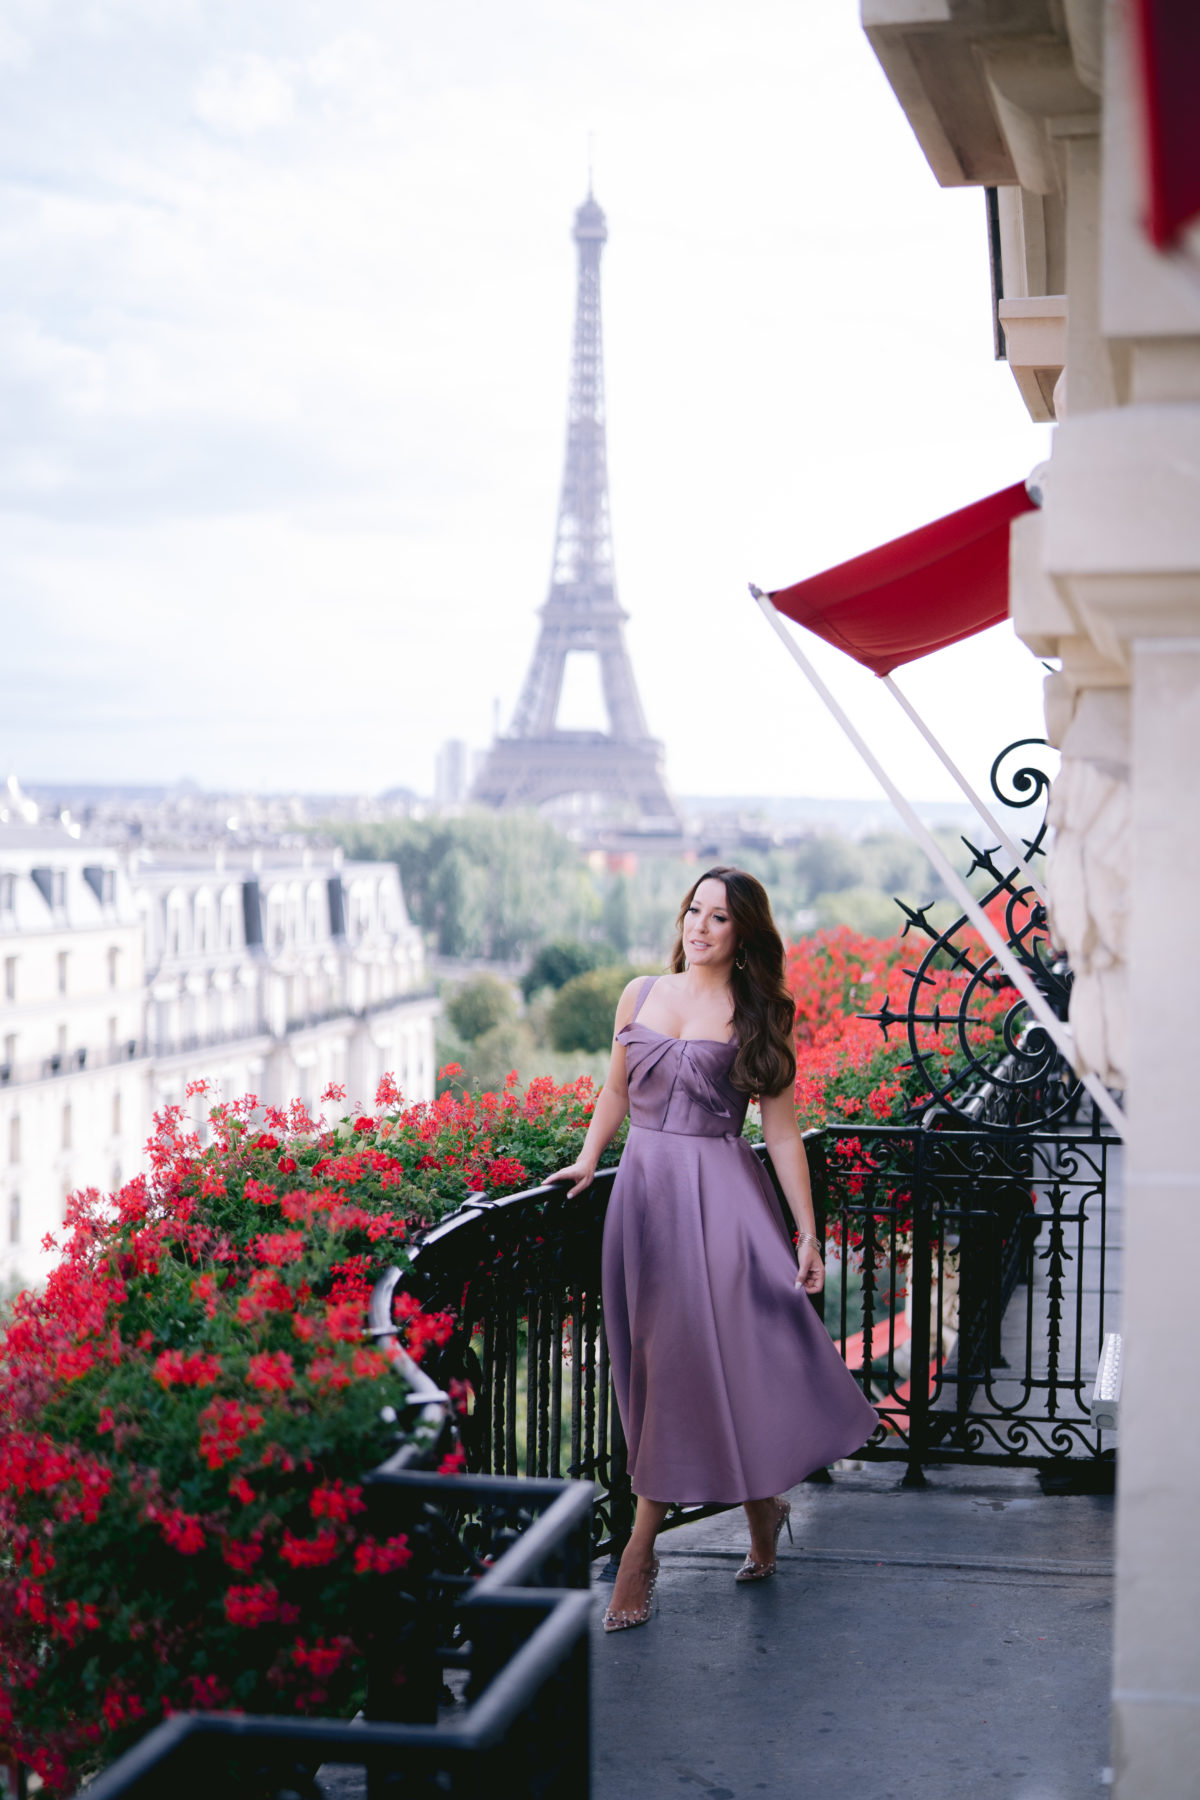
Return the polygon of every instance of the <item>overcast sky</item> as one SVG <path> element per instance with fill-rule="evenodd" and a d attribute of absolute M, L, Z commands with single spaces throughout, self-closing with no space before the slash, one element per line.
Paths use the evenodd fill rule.
<path fill-rule="evenodd" d="M 874 795 L 873 784 L 824 719 L 745 593 L 747 580 L 780 587 L 1024 476 L 1048 451 L 1003 365 L 993 363 L 983 197 L 939 190 L 859 28 L 854 0 L 603 0 L 3 0 L 0 15 L 0 573 L 5 614 L 0 775 L 339 790 L 431 785 L 435 745 L 451 735 L 487 743 L 495 698 L 507 724 L 531 653 L 548 575 L 562 454 L 575 270 L 571 215 L 586 191 L 588 131 L 610 234 L 602 269 L 616 571 L 644 707 L 679 792 Z M 1040 667 L 1003 627 L 899 677 L 976 776 L 1009 737 L 1040 732 Z M 874 680 L 820 645 L 816 657 L 916 794 L 952 791 Z"/>

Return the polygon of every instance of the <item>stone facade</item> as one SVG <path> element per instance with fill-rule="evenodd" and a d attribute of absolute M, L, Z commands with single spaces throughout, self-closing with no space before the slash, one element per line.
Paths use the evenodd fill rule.
<path fill-rule="evenodd" d="M 1083 1061 L 1126 1095 L 1128 1139 L 1124 1310 L 1125 1374 L 1119 1459 L 1117 1609 L 1113 1718 L 1114 1789 L 1127 1800 L 1164 1800 L 1192 1790 L 1200 1757 L 1200 1582 L 1194 1550 L 1195 1493 L 1200 1490 L 1200 1437 L 1189 1427 L 1194 1383 L 1177 1346 L 1200 1259 L 1200 1149 L 1192 1122 L 1200 840 L 1195 829 L 1200 741 L 1200 228 L 1193 222 L 1167 251 L 1155 250 L 1143 225 L 1147 210 L 1131 6 L 1120 0 L 862 0 L 863 25 L 939 181 L 997 189 L 1000 314 L 1014 376 L 1033 418 L 1056 422 L 1051 459 L 1038 474 L 1045 505 L 1013 526 L 1010 601 L 1015 628 L 1036 656 L 1057 662 L 1046 688 L 1047 733 L 1063 752 L 1050 810 L 1056 836 L 1048 879 L 1054 928 L 1076 971 L 1070 1017 Z"/>
<path fill-rule="evenodd" d="M 60 1226 L 66 1195 L 84 1185 L 109 1191 L 140 1168 L 154 1113 L 169 1104 L 188 1104 L 202 1133 L 206 1101 L 187 1101 L 187 1083 L 203 1077 L 226 1099 L 254 1092 L 263 1104 L 283 1105 L 299 1097 L 315 1112 L 330 1082 L 347 1088 L 346 1107 L 370 1106 L 380 1077 L 390 1072 L 410 1101 L 433 1098 L 435 999 L 427 984 L 422 938 L 407 916 L 397 870 L 387 863 L 343 864 L 339 852 L 298 855 L 257 851 L 235 862 L 219 855 L 155 858 L 81 844 L 59 826 L 0 825 L 0 1050 L 0 1280 L 34 1280 L 49 1264 L 41 1240 Z"/>
<path fill-rule="evenodd" d="M 128 870 L 114 850 L 82 845 L 60 826 L 0 825 L 0 1051 L 0 1281 L 30 1276 L 46 1265 L 40 1242 L 60 1225 L 66 1195 L 81 1185 L 110 1189 L 137 1168 L 149 1128 L 144 1039 L 145 986 L 142 932 Z"/>

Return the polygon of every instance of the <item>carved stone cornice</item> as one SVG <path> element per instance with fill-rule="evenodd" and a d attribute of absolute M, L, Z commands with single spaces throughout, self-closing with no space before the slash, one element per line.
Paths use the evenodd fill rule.
<path fill-rule="evenodd" d="M 1070 615 L 1104 660 L 1127 666 L 1132 642 L 1149 637 L 1194 637 L 1200 627 L 1200 405 L 1129 406 L 1068 419 L 1057 432 L 1043 521 L 1042 567 Z"/>
<path fill-rule="evenodd" d="M 861 0 L 862 26 L 935 174 L 941 185 L 1021 186 L 1034 193 L 1049 193 L 1059 181 L 1052 121 L 1082 121 L 1096 114 L 1099 79 L 1100 0 L 1073 0 L 1065 8 L 1051 0 L 973 0 L 968 4 L 952 4 L 952 0 Z"/>

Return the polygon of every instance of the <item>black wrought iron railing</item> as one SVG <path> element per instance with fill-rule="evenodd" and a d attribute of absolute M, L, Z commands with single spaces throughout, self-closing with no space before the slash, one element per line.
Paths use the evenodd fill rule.
<path fill-rule="evenodd" d="M 1050 1466 L 1103 1457 L 1110 1444 L 1090 1419 L 1089 1396 L 1119 1285 L 1120 1246 L 1111 1197 L 1112 1164 L 1120 1143 L 1092 1132 L 996 1133 L 878 1127 L 830 1127 L 824 1135 L 823 1230 L 843 1269 L 859 1264 L 852 1305 L 844 1284 L 837 1313 L 825 1321 L 881 1416 L 881 1426 L 862 1456 L 904 1462 L 913 1481 L 927 1462 Z"/>
<path fill-rule="evenodd" d="M 879 1024 L 885 1039 L 900 1031 L 929 1098 L 923 1122 L 937 1129 L 943 1121 L 1007 1132 L 1048 1130 L 1058 1123 L 1074 1126 L 1084 1093 L 1079 1079 L 963 913 L 941 925 L 931 918 L 934 902 L 917 907 L 896 900 L 905 921 L 900 936 L 912 938 L 917 960 L 902 970 L 910 985 L 902 1007 L 885 997 L 878 1011 L 864 1016 Z M 986 847 L 961 839 L 972 860 L 966 878 L 976 877 L 976 899 L 1002 930 L 1012 954 L 1053 1015 L 1067 1019 L 1073 971 L 1052 942 L 1047 913 L 1031 875 L 1044 855 L 1047 826 L 1044 813 L 1024 842 L 1026 862 L 1012 867 L 997 846 Z M 1043 739 L 1027 738 L 1008 745 L 991 764 L 990 783 L 994 799 L 1014 812 L 1036 806 L 1048 796 L 1051 778 L 1040 763 L 1052 751 Z M 948 986 L 937 978 L 951 972 Z"/>
<path fill-rule="evenodd" d="M 439 1381 L 463 1396 L 468 1407 L 458 1423 L 470 1467 L 481 1472 L 544 1478 L 570 1475 L 596 1484 L 594 1535 L 596 1552 L 619 1550 L 630 1534 L 634 1504 L 627 1471 L 625 1440 L 612 1388 L 600 1288 L 601 1253 L 604 1219 L 616 1170 L 603 1169 L 585 1194 L 570 1200 L 563 1184 L 550 1184 L 494 1200 L 477 1194 L 423 1238 L 403 1285 L 425 1308 L 453 1312 L 458 1328 L 435 1365 Z M 820 1216 L 823 1163 L 817 1151 L 821 1133 L 807 1133 Z M 689 1505 L 672 1508 L 668 1526 L 721 1510 L 715 1506 Z M 770 1170 L 764 1146 L 755 1148 Z"/>
<path fill-rule="evenodd" d="M 914 1483 L 931 1461 L 1054 1466 L 1103 1456 L 1109 1443 L 1091 1424 L 1088 1401 L 1120 1269 L 1110 1221 L 1110 1166 L 1119 1144 L 1093 1130 L 974 1131 L 949 1118 L 943 1127 L 834 1126 L 806 1134 L 819 1232 L 827 1250 L 828 1286 L 813 1303 L 882 1420 L 861 1458 L 901 1462 Z M 403 1283 L 424 1306 L 452 1310 L 458 1326 L 436 1365 L 437 1378 L 465 1401 L 460 1427 L 471 1469 L 527 1477 L 578 1476 L 596 1483 L 595 1549 L 618 1549 L 630 1532 L 632 1504 L 621 1425 L 612 1393 L 600 1290 L 602 1224 L 615 1172 L 608 1170 L 574 1201 L 556 1184 L 497 1199 L 476 1195 L 425 1238 Z M 715 1509 L 675 1508 L 669 1524 Z"/>
<path fill-rule="evenodd" d="M 423 1238 L 402 1285 L 428 1310 L 449 1310 L 456 1319 L 456 1332 L 434 1366 L 441 1385 L 456 1388 L 467 1404 L 458 1425 L 470 1469 L 481 1473 L 530 1478 L 574 1477 L 596 1483 L 595 1537 L 597 1550 L 625 1542 L 632 1524 L 632 1498 L 626 1473 L 624 1440 L 612 1393 L 600 1293 L 600 1258 L 603 1223 L 616 1170 L 604 1169 L 584 1195 L 569 1200 L 563 1184 L 550 1184 L 494 1200 L 477 1194 Z"/>
<path fill-rule="evenodd" d="M 819 1233 L 828 1252 L 829 1287 L 814 1303 L 881 1418 L 863 1457 L 902 1462 L 915 1483 L 930 1460 L 1061 1465 L 1103 1459 L 1109 1447 L 1090 1417 L 1090 1391 L 1119 1283 L 1119 1232 L 1114 1239 L 1110 1171 L 1120 1144 L 1107 1136 L 1079 1081 L 964 914 L 939 927 L 928 906 L 901 908 L 917 947 L 903 1004 L 886 997 L 873 1017 L 885 1037 L 900 1032 L 926 1098 L 903 1125 L 833 1125 L 806 1135 Z M 525 1477 L 580 1476 L 597 1484 L 596 1548 L 618 1548 L 630 1532 L 632 1504 L 621 1426 L 611 1388 L 600 1288 L 601 1239 L 614 1172 L 605 1170 L 577 1201 L 553 1185 L 494 1200 L 478 1194 L 423 1239 L 405 1284 L 423 1305 L 453 1312 L 458 1328 L 437 1365 L 440 1378 L 469 1400 L 460 1426 L 472 1469 Z M 967 844 L 982 903 L 1002 925 L 1012 951 L 1057 1017 L 1067 1017 L 1072 972 L 1055 948 L 1030 870 L 1043 854 L 1045 818 L 1025 840 L 1026 864 L 1008 869 L 998 849 Z M 992 764 L 995 799 L 1015 809 L 1035 807 L 1049 789 L 1040 739 L 1011 744 Z M 669 1524 L 711 1509 L 674 1509 Z"/>
<path fill-rule="evenodd" d="M 44 1057 L 18 1062 L 0 1061 L 0 1086 L 28 1084 L 99 1068 L 139 1060 L 148 1054 L 147 1046 L 138 1039 L 128 1039 L 102 1048 L 79 1046 L 70 1050 L 56 1051 Z"/>

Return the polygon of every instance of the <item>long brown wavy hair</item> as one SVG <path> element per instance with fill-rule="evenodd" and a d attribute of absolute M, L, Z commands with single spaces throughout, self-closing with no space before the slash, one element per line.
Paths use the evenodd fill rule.
<path fill-rule="evenodd" d="M 796 1064 L 792 1038 L 795 1007 L 784 982 L 784 949 L 764 887 L 752 874 L 734 867 L 716 866 L 700 875 L 683 900 L 676 922 L 676 937 L 670 964 L 671 972 L 682 973 L 687 966 L 683 943 L 684 920 L 698 888 L 706 879 L 723 883 L 738 945 L 730 975 L 734 1029 L 739 1048 L 730 1076 L 733 1086 L 746 1094 L 773 1096 L 787 1089 L 795 1080 Z"/>

